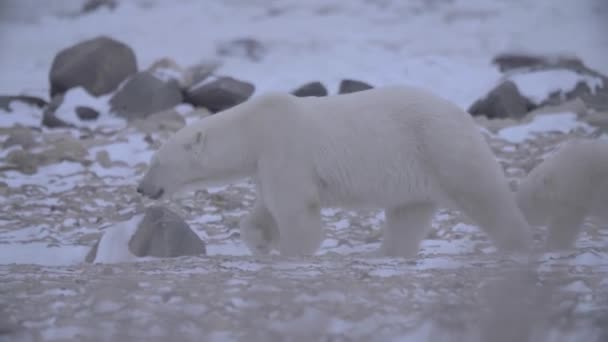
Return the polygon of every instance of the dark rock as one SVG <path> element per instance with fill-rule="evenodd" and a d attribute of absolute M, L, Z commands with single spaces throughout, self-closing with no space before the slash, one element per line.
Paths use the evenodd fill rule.
<path fill-rule="evenodd" d="M 516 85 L 511 81 L 505 81 L 492 90 L 483 98 L 475 102 L 469 109 L 469 113 L 475 116 L 480 115 L 484 115 L 489 118 L 511 118 L 518 119 L 526 115 L 534 106 L 530 100 L 521 95 Z"/>
<path fill-rule="evenodd" d="M 305 97 L 314 96 L 318 97 L 327 96 L 328 92 L 325 86 L 320 82 L 316 81 L 305 84 L 298 88 L 293 91 L 292 94 L 299 97 Z"/>
<path fill-rule="evenodd" d="M 343 79 L 345 80 L 342 80 L 339 86 L 339 94 L 344 94 L 357 92 L 366 90 L 371 89 L 374 87 L 364 82 L 355 80 L 347 79 Z"/>
<path fill-rule="evenodd" d="M 523 68 L 527 69 L 542 68 L 564 68 L 575 69 L 585 67 L 581 60 L 575 57 L 563 56 L 545 56 L 525 54 L 509 53 L 503 53 L 495 57 L 492 61 L 492 63 L 498 66 L 501 72 Z"/>
<path fill-rule="evenodd" d="M 78 106 L 74 109 L 78 117 L 82 120 L 87 121 L 91 120 L 95 120 L 99 117 L 100 113 L 96 110 L 92 108 L 84 106 Z"/>
<path fill-rule="evenodd" d="M 83 13 L 87 13 L 92 12 L 102 7 L 105 7 L 112 10 L 116 8 L 117 4 L 116 0 L 87 0 L 83 5 L 81 11 Z"/>
<path fill-rule="evenodd" d="M 24 95 L 18 95 L 12 96 L 0 95 L 0 108 L 6 111 L 10 111 L 10 103 L 14 101 L 21 102 L 42 108 L 49 104 L 46 100 L 34 96 Z"/>
<path fill-rule="evenodd" d="M 165 81 L 158 78 L 149 72 L 139 72 L 131 77 L 112 97 L 110 101 L 111 110 L 117 114 L 128 119 L 141 118 L 157 112 L 172 108 L 182 102 L 182 94 L 178 82 L 174 80 Z"/>
<path fill-rule="evenodd" d="M 135 55 L 132 49 L 125 44 L 105 36 L 103 36 L 82 42 L 61 51 L 54 57 L 50 73 L 51 97 L 61 94 L 74 87 L 81 86 L 94 96 L 98 96 L 112 92 L 129 76 L 137 72 L 137 64 Z"/>
<path fill-rule="evenodd" d="M 139 224 L 137 229 L 128 243 L 130 252 L 139 257 L 149 256 L 158 257 L 173 257 L 191 255 L 204 255 L 206 251 L 205 243 L 194 233 L 186 222 L 177 214 L 164 207 L 157 206 L 153 206 L 146 209 L 143 220 Z"/>
<path fill-rule="evenodd" d="M 255 39 L 251 38 L 239 38 L 231 41 L 219 44 L 217 48 L 217 54 L 221 56 L 230 56 L 245 57 L 251 60 L 256 62 L 261 60 L 266 53 L 266 49 L 262 43 Z"/>
<path fill-rule="evenodd" d="M 49 128 L 63 128 L 74 127 L 73 125 L 66 122 L 56 117 L 55 112 L 63 102 L 64 96 L 62 95 L 58 95 L 53 97 L 51 101 L 48 105 L 43 112 L 42 123 L 45 126 Z"/>
<path fill-rule="evenodd" d="M 193 105 L 207 108 L 211 113 L 216 113 L 237 105 L 247 100 L 253 93 L 255 89 L 254 85 L 248 82 L 238 80 L 231 77 L 221 77 L 213 81 L 206 83 L 195 85 L 187 90 L 186 95 L 186 102 Z"/>

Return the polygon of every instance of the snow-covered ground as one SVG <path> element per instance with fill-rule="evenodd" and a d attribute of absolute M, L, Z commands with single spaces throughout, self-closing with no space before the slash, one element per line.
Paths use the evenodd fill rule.
<path fill-rule="evenodd" d="M 36 133 L 29 157 L 53 153 L 54 148 L 69 146 L 71 159 L 40 166 L 31 175 L 15 170 L 0 170 L 0 279 L 0 325 L 0 341 L 5 327 L 19 326 L 35 340 L 67 340 L 79 335 L 103 341 L 104 336 L 127 340 L 142 338 L 157 340 L 176 334 L 185 340 L 280 339 L 286 337 L 374 340 L 439 341 L 447 331 L 457 335 L 452 321 L 457 316 L 475 326 L 464 313 L 477 306 L 481 288 L 512 264 L 495 255 L 493 246 L 479 230 L 454 212 L 440 211 L 416 261 L 367 257 L 379 244 L 383 215 L 377 212 L 357 213 L 332 209 L 322 211 L 328 234 L 318 257 L 308 260 L 285 261 L 252 259 L 238 237 L 237 221 L 253 204 L 253 189 L 247 182 L 220 189 L 196 192 L 167 204 L 180 213 L 207 244 L 208 257 L 101 265 L 83 265 L 84 256 L 101 232 L 123 227 L 122 234 L 133 228 L 136 210 L 148 204 L 133 191 L 155 147 L 167 135 L 148 136 L 109 116 L 105 99 L 94 99 L 77 89 L 71 91 L 57 115 L 69 115 L 78 100 L 102 111 L 102 122 L 92 128 L 105 134 L 89 136 L 87 131 L 71 129 L 47 130 Z M 497 52 L 508 51 L 575 54 L 591 67 L 608 75 L 608 5 L 602 0 L 427 0 L 353 0 L 269 1 L 259 0 L 196 1 L 124 0 L 114 12 L 105 9 L 83 16 L 74 15 L 82 1 L 13 0 L 0 3 L 0 94 L 26 93 L 49 98 L 48 71 L 56 51 L 75 43 L 104 33 L 128 44 L 135 50 L 140 70 L 166 56 L 184 66 L 219 58 L 223 64 L 219 72 L 254 82 L 257 94 L 270 90 L 289 91 L 308 81 L 322 80 L 334 94 L 341 78 L 360 79 L 376 86 L 403 83 L 422 85 L 466 108 L 496 84 L 502 74 L 489 62 Z M 608 232 L 588 224 L 574 250 L 562 255 L 544 254 L 531 265 L 539 274 L 539 289 L 566 299 L 558 305 L 558 316 L 571 309 L 577 325 L 551 331 L 539 341 L 593 341 L 595 321 L 608 318 Z M 483 129 L 510 179 L 515 181 L 566 138 L 596 134 L 596 129 L 578 120 L 574 113 L 553 113 L 497 130 L 495 134 Z M 0 112 L 0 140 L 5 143 L 16 124 L 39 128 L 41 110 L 14 102 L 11 113 Z M 239 56 L 221 58 L 214 53 L 218 43 L 245 37 L 257 38 L 267 49 L 258 62 Z M 572 74 L 557 73 L 518 80 L 533 99 L 556 89 L 546 82 L 572 87 Z M 120 233 L 101 247 L 106 261 L 116 261 Z M 0 166 L 5 166 L 17 148 L 0 149 Z M 451 318 L 441 316 L 455 307 L 460 311 Z M 111 165 L 104 165 L 100 154 L 107 153 Z M 188 123 L 196 115 L 182 114 Z M 551 292 L 546 284 L 554 284 L 558 290 Z"/>

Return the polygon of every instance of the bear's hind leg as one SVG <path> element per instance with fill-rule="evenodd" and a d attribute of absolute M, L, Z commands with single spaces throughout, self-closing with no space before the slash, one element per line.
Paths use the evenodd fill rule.
<path fill-rule="evenodd" d="M 430 228 L 432 219 L 436 209 L 435 203 L 415 203 L 396 208 L 385 210 L 386 221 L 384 229 L 382 245 L 380 251 L 382 255 L 386 256 L 411 258 L 416 256 L 420 246 L 420 242 L 424 239 Z"/>
<path fill-rule="evenodd" d="M 573 246 L 582 228 L 584 219 L 586 215 L 586 210 L 582 207 L 575 207 L 568 210 L 563 208 L 560 212 L 553 216 L 548 227 L 548 236 L 546 244 L 546 248 L 550 251 L 565 249 L 569 248 Z"/>
<path fill-rule="evenodd" d="M 240 221 L 240 233 L 243 240 L 247 246 L 254 255 L 267 255 L 278 245 L 279 237 L 279 231 L 276 222 L 268 210 L 263 203 L 261 199 L 257 199 L 250 213 Z"/>

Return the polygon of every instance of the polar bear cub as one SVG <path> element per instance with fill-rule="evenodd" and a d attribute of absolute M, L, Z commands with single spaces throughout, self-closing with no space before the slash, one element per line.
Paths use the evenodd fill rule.
<path fill-rule="evenodd" d="M 529 223 L 535 226 L 548 225 L 549 231 L 547 242 L 547 247 L 552 250 L 570 248 L 575 241 L 582 227 L 583 222 L 586 217 L 594 218 L 603 223 L 608 222 L 608 141 L 604 140 L 582 139 L 575 139 L 565 143 L 530 172 L 519 184 L 516 196 L 519 205 Z"/>
<path fill-rule="evenodd" d="M 422 89 L 408 86 L 392 86 L 336 96 L 300 98 L 288 94 L 272 93 L 258 96 L 218 114 L 203 119 L 180 130 L 158 150 L 138 187 L 138 192 L 153 198 L 167 196 L 180 190 L 220 183 L 224 184 L 250 176 L 256 185 L 257 197 L 251 213 L 241 221 L 241 235 L 254 254 L 266 254 L 276 247 L 282 255 L 311 255 L 318 249 L 323 239 L 320 211 L 322 207 L 363 208 L 383 208 L 386 215 L 381 252 L 386 255 L 411 257 L 416 255 L 421 241 L 429 230 L 434 213 L 439 206 L 458 209 L 483 228 L 498 246 L 507 250 L 526 250 L 528 246 L 528 225 L 515 200 L 501 168 L 470 115 L 451 103 Z"/>

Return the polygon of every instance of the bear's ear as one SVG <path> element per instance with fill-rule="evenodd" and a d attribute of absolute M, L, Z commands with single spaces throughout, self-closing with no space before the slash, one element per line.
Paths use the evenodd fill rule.
<path fill-rule="evenodd" d="M 199 151 L 203 151 L 205 144 L 206 146 L 206 136 L 202 131 L 201 133 L 200 131 L 195 134 L 195 138 L 191 142 L 184 144 L 184 149 L 187 151 L 192 151 L 192 149 L 196 146 L 197 146 Z"/>

